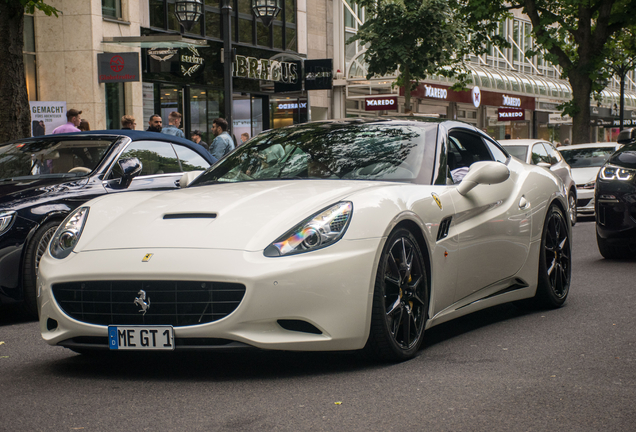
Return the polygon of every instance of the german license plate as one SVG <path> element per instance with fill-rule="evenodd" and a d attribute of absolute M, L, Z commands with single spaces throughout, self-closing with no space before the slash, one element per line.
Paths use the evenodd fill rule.
<path fill-rule="evenodd" d="M 111 350 L 174 350 L 174 331 L 172 326 L 108 326 L 109 340 L 109 346 Z"/>

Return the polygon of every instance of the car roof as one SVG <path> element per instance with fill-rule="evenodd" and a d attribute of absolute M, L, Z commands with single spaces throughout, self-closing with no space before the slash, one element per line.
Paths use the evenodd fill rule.
<path fill-rule="evenodd" d="M 204 157 L 210 164 L 216 163 L 216 159 L 202 146 L 187 139 L 178 137 L 171 135 L 155 132 L 131 130 L 92 130 L 94 131 L 77 132 L 71 133 L 40 136 L 11 141 L 12 143 L 17 142 L 24 142 L 40 140 L 79 139 L 86 137 L 102 137 L 111 139 L 115 139 L 121 137 L 128 137 L 133 141 L 149 140 L 176 143 L 187 147 Z"/>
<path fill-rule="evenodd" d="M 559 147 L 559 151 L 580 149 L 589 148 L 596 148 L 600 147 L 617 148 L 622 145 L 615 142 L 598 142 L 596 143 L 585 143 Z"/>
<path fill-rule="evenodd" d="M 496 140 L 503 146 L 528 146 L 541 142 L 547 142 L 546 140 L 538 139 L 507 139 L 503 140 Z"/>

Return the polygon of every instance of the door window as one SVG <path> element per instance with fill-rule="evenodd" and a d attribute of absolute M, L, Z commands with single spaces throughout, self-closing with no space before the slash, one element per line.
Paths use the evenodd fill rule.
<path fill-rule="evenodd" d="M 141 141 L 131 143 L 121 155 L 119 159 L 130 157 L 136 157 L 141 161 L 143 166 L 140 176 L 157 175 L 182 172 L 177 156 L 171 144 L 166 142 L 158 142 Z M 110 178 L 115 178 L 112 173 Z"/>
<path fill-rule="evenodd" d="M 550 160 L 550 164 L 552 165 L 556 164 L 561 161 L 561 159 L 560 155 L 557 150 L 548 143 L 544 143 L 545 148 L 549 156 Z"/>
<path fill-rule="evenodd" d="M 207 169 L 210 165 L 204 158 L 194 151 L 186 147 L 176 144 L 172 144 L 175 150 L 179 159 L 183 171 L 186 172 L 188 171 L 203 170 Z"/>
<path fill-rule="evenodd" d="M 536 165 L 541 162 L 551 164 L 549 156 L 542 143 L 536 143 L 532 148 L 532 163 Z"/>

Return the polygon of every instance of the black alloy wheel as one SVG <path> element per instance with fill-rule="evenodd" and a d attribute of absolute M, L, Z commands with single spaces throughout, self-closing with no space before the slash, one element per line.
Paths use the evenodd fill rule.
<path fill-rule="evenodd" d="M 413 235 L 407 229 L 399 229 L 390 235 L 384 248 L 379 265 L 374 292 L 371 328 L 365 351 L 377 359 L 392 361 L 402 361 L 414 357 L 422 342 L 429 304 L 428 283 L 423 255 Z"/>
<path fill-rule="evenodd" d="M 22 308 L 26 316 L 30 318 L 38 318 L 39 312 L 37 305 L 37 276 L 39 269 L 39 264 L 42 257 L 46 252 L 49 243 L 61 221 L 52 221 L 44 224 L 38 229 L 32 239 L 29 243 L 25 254 L 22 285 L 24 299 Z"/>
<path fill-rule="evenodd" d="M 548 210 L 543 229 L 540 254 L 538 282 L 535 303 L 539 306 L 547 308 L 557 308 L 563 305 L 568 295 L 571 279 L 571 252 L 570 231 L 564 215 L 557 205 L 552 204 Z"/>

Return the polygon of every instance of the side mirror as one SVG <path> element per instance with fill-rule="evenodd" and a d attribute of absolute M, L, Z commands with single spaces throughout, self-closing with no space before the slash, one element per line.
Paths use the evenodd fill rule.
<path fill-rule="evenodd" d="M 540 162 L 536 164 L 538 165 L 537 166 L 545 168 L 550 168 L 551 166 L 552 165 L 546 162 Z"/>
<path fill-rule="evenodd" d="M 482 161 L 480 162 L 476 162 L 471 165 L 469 171 L 458 186 L 457 189 L 461 195 L 465 195 L 479 184 L 497 184 L 505 181 L 510 177 L 510 172 L 507 166 L 500 162 L 488 161 Z"/>
<path fill-rule="evenodd" d="M 200 171 L 195 171 L 185 172 L 182 176 L 178 182 L 178 187 L 183 188 L 185 188 L 204 171 L 198 170 Z"/>
<path fill-rule="evenodd" d="M 123 158 L 117 161 L 115 169 L 117 176 L 120 176 L 120 187 L 124 189 L 129 187 L 134 177 L 138 176 L 141 173 L 143 166 L 141 162 L 138 158 L 132 157 L 130 158 Z"/>

